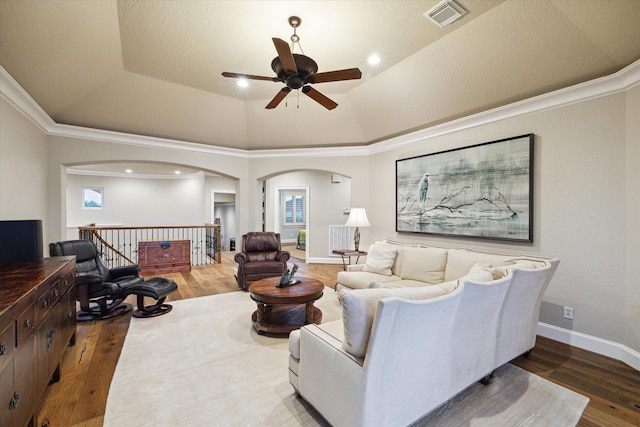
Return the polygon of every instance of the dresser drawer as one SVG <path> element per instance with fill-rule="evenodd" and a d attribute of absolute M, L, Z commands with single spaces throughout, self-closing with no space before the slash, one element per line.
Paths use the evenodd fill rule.
<path fill-rule="evenodd" d="M 15 351 L 15 330 L 13 322 L 10 322 L 0 333 L 0 371 L 2 371 L 12 359 L 13 355 Z"/>
<path fill-rule="evenodd" d="M 56 304 L 59 300 L 62 294 L 61 287 L 62 289 L 61 280 L 56 280 L 47 286 L 42 286 L 38 298 L 36 305 L 36 320 L 39 321 L 43 318 L 52 306 Z"/>
<path fill-rule="evenodd" d="M 66 272 L 64 272 L 64 273 L 60 280 L 60 291 L 63 295 L 65 293 L 73 287 L 75 283 L 75 269 L 68 268 Z"/>
<path fill-rule="evenodd" d="M 34 333 L 36 326 L 36 321 L 35 306 L 31 303 L 17 318 L 16 324 L 17 328 L 17 347 L 20 348 L 28 339 Z"/>

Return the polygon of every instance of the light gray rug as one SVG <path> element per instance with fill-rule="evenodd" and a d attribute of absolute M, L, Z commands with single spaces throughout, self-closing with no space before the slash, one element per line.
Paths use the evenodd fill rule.
<path fill-rule="evenodd" d="M 252 330 L 250 317 L 256 306 L 247 293 L 239 292 L 172 302 L 172 313 L 157 318 L 132 320 L 110 388 L 104 420 L 104 426 L 266 426 L 310 426 L 327 424 L 305 401 L 296 398 L 288 381 L 288 339 L 263 337 Z M 576 424 L 588 401 L 585 397 L 510 365 L 498 370 L 490 387 L 474 385 L 418 423 L 421 426 L 571 426 Z M 341 310 L 334 291 L 326 287 L 324 297 L 316 304 L 323 310 L 323 322 L 340 318 Z"/>

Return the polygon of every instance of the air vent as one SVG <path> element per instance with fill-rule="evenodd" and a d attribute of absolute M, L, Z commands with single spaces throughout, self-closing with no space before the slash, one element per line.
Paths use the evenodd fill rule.
<path fill-rule="evenodd" d="M 462 7 L 453 1 L 449 0 L 444 0 L 423 14 L 423 15 L 440 27 L 444 27 L 457 19 L 467 13 Z"/>

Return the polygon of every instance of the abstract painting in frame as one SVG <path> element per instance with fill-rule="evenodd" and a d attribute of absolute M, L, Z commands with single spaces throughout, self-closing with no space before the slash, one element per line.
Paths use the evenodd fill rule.
<path fill-rule="evenodd" d="M 533 134 L 519 136 L 457 149 L 409 158 L 396 160 L 396 231 L 528 242 L 533 242 Z"/>

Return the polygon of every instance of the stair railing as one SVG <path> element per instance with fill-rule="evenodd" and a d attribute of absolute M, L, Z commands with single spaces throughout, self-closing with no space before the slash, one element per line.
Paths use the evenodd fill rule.
<path fill-rule="evenodd" d="M 101 256 L 108 268 L 138 263 L 138 249 L 140 241 L 157 241 L 190 240 L 191 254 L 191 265 L 203 265 L 217 263 L 221 263 L 221 247 L 220 224 L 206 224 L 202 226 L 155 226 L 133 227 L 103 227 L 90 224 L 91 225 L 78 227 L 79 233 L 79 238 L 93 241 L 96 245 Z"/>

